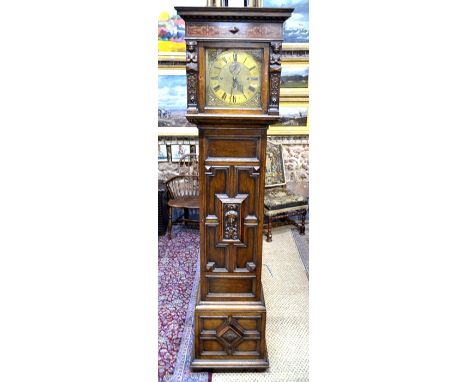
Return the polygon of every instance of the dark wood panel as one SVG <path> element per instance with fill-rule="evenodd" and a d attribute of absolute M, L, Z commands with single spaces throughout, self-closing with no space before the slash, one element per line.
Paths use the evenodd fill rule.
<path fill-rule="evenodd" d="M 202 351 L 207 353 L 208 355 L 208 352 L 221 352 L 225 353 L 223 345 L 222 345 L 216 340 L 208 340 L 206 339 L 202 341 Z"/>
<path fill-rule="evenodd" d="M 226 246 L 219 246 L 218 243 L 217 236 L 216 227 L 207 227 L 206 232 L 206 242 L 207 248 L 205 249 L 207 261 L 207 266 L 209 263 L 213 263 L 213 270 L 220 271 L 227 271 L 228 257 L 228 250 Z M 208 266 L 205 268 L 208 272 L 210 270 Z"/>
<path fill-rule="evenodd" d="M 206 188 L 205 193 L 202 197 L 204 198 L 205 202 L 203 210 L 203 215 L 205 218 L 210 215 L 216 216 L 216 201 L 214 197 L 215 194 L 226 194 L 227 192 L 228 175 L 229 167 L 227 166 L 210 166 L 209 169 L 205 169 Z"/>
<path fill-rule="evenodd" d="M 259 155 L 258 148 L 258 141 L 256 138 L 244 139 L 237 137 L 235 138 L 208 138 L 208 146 L 207 161 L 212 160 L 212 158 L 221 158 L 225 157 L 230 158 L 241 158 L 251 160 L 258 160 Z"/>
<path fill-rule="evenodd" d="M 214 298 L 216 294 L 225 294 L 223 295 L 232 294 L 238 294 L 255 295 L 255 277 L 251 278 L 227 277 L 218 277 L 211 275 L 207 278 L 208 286 L 208 294 L 213 296 Z"/>
<path fill-rule="evenodd" d="M 257 242 L 256 244 L 257 227 L 246 227 L 244 237 L 245 237 L 244 241 L 245 245 L 244 247 L 236 247 L 236 252 L 237 252 L 235 257 L 236 261 L 235 267 L 235 271 L 250 272 L 246 267 L 248 262 L 256 264 Z"/>
<path fill-rule="evenodd" d="M 258 354 L 259 342 L 258 340 L 244 340 L 237 346 L 236 351 L 237 352 L 254 352 L 257 354 Z"/>
<path fill-rule="evenodd" d="M 257 39 L 281 39 L 282 37 L 281 24 L 265 24 L 240 22 L 234 23 L 213 22 L 209 24 L 193 22 L 187 25 L 186 36 L 190 38 L 199 37 L 226 37 L 233 40 L 238 39 L 250 38 Z"/>

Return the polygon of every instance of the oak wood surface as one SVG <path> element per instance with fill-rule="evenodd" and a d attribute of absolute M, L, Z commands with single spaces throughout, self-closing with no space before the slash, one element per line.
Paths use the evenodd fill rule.
<path fill-rule="evenodd" d="M 187 119 L 198 126 L 199 134 L 200 220 L 200 282 L 195 313 L 195 337 L 191 368 L 236 368 L 266 369 L 268 365 L 265 336 L 266 312 L 261 282 L 264 209 L 266 139 L 268 126 L 279 121 L 279 78 L 281 70 L 281 50 L 283 23 L 292 14 L 293 8 L 250 8 L 174 7 L 186 23 L 187 65 Z M 208 71 L 205 51 L 212 48 L 221 49 L 259 49 L 262 55 L 260 107 L 256 107 L 206 106 L 206 76 Z"/>

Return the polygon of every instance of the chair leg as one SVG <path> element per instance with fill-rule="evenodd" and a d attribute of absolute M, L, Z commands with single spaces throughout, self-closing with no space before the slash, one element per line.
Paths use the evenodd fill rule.
<path fill-rule="evenodd" d="M 271 217 L 268 217 L 267 232 L 267 237 L 266 241 L 268 242 L 272 242 L 272 232 Z"/>
<path fill-rule="evenodd" d="M 305 220 L 307 212 L 308 211 L 304 211 L 302 212 L 301 221 L 301 225 L 299 234 L 301 235 L 305 235 Z"/>
<path fill-rule="evenodd" d="M 170 241 L 172 238 L 172 208 L 173 207 L 169 206 L 168 215 L 168 226 L 167 231 L 168 229 L 168 237 Z"/>
<path fill-rule="evenodd" d="M 189 219 L 189 212 L 187 208 L 184 208 L 184 226 L 188 225 L 187 224 L 187 220 Z"/>

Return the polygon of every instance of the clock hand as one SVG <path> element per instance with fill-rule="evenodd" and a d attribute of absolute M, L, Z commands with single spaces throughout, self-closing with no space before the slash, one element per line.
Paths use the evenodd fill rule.
<path fill-rule="evenodd" d="M 237 80 L 235 76 L 233 76 L 233 80 L 231 90 L 231 96 L 232 96 L 234 91 L 237 86 Z"/>

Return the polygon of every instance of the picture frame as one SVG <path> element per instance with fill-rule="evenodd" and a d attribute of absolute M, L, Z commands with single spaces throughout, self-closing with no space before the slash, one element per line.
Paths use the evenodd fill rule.
<path fill-rule="evenodd" d="M 279 109 L 281 118 L 279 123 L 269 127 L 268 132 L 269 135 L 309 135 L 308 114 L 308 99 L 301 102 L 280 101 Z"/>
<path fill-rule="evenodd" d="M 165 144 L 159 144 L 158 147 L 158 162 L 168 162 L 168 156 L 167 145 Z"/>
<path fill-rule="evenodd" d="M 281 80 L 281 91 L 280 89 L 281 98 L 298 98 L 302 97 L 307 98 L 309 94 L 308 82 L 309 80 L 309 67 L 308 63 L 300 62 L 287 62 L 282 65 Z"/>
<path fill-rule="evenodd" d="M 158 135 L 183 135 L 190 131 L 192 133 L 196 131 L 196 127 L 192 124 L 188 122 L 185 116 L 187 105 L 186 74 L 184 69 L 169 69 L 159 69 L 158 74 Z"/>
<path fill-rule="evenodd" d="M 169 5 L 162 8 L 162 9 L 158 16 L 158 53 L 167 53 L 169 54 L 174 53 L 182 53 L 185 57 L 185 22 L 177 13 L 174 7 Z M 204 0 L 184 0 L 184 6 L 206 6 L 206 1 Z"/>
<path fill-rule="evenodd" d="M 185 154 L 189 154 L 191 152 L 190 149 L 190 144 L 171 144 L 171 162 L 178 162 Z"/>

